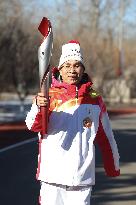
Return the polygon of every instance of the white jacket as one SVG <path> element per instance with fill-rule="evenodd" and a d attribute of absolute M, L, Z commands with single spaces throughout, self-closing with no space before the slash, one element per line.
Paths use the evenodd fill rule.
<path fill-rule="evenodd" d="M 50 91 L 50 114 L 48 128 L 48 133 L 44 139 L 40 139 L 41 125 L 41 113 L 36 104 L 33 104 L 30 111 L 27 115 L 26 120 L 26 124 L 29 130 L 39 132 L 39 158 L 37 174 L 37 178 L 42 181 L 72 186 L 83 185 L 95 185 L 95 148 L 94 144 L 98 143 L 102 154 L 105 170 L 108 176 L 117 176 L 120 174 L 119 167 L 119 156 L 117 147 L 110 124 L 108 115 L 101 97 L 96 92 L 92 90 L 89 83 L 87 83 L 80 86 L 78 94 L 78 98 L 75 98 L 75 86 L 62 86 L 52 87 Z M 90 124 L 88 127 L 84 122 L 88 119 Z"/>

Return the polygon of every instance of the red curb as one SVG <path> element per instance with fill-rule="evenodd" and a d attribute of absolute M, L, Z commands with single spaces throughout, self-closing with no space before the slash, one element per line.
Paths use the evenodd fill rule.
<path fill-rule="evenodd" d="M 20 123 L 22 122 L 15 124 L 4 124 L 0 125 L 0 131 L 7 131 L 20 130 L 27 130 L 27 128 L 25 124 L 26 123 Z"/>
<path fill-rule="evenodd" d="M 136 108 L 125 108 L 113 109 L 111 108 L 110 110 L 110 108 L 106 111 L 110 114 L 108 115 L 113 115 L 126 114 L 132 114 L 136 113 Z"/>

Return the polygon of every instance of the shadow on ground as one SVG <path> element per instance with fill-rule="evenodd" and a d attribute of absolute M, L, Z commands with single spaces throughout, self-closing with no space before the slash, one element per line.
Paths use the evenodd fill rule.
<path fill-rule="evenodd" d="M 104 171 L 101 158 L 101 154 L 97 146 L 96 149 L 96 184 L 93 189 L 92 205 L 99 205 L 110 204 L 118 202 L 123 203 L 128 201 L 128 204 L 131 204 L 131 201 L 136 201 L 136 192 L 134 191 L 136 186 L 136 174 L 134 170 L 134 167 L 132 167 L 136 161 L 135 148 L 136 150 L 136 130 L 116 130 L 115 132 L 114 130 L 115 137 L 118 147 L 120 155 L 120 164 L 121 174 L 120 176 L 115 178 L 111 178 L 106 176 Z M 136 167 L 135 165 L 135 169 L 136 171 Z"/>
<path fill-rule="evenodd" d="M 34 142 L 15 148 L 11 150 L 0 153 L 0 205 L 10 205 L 12 204 L 17 205 L 38 205 L 38 200 L 40 185 L 35 179 L 37 164 L 38 146 L 38 142 L 34 140 Z M 112 202 L 118 202 L 123 203 L 127 201 L 130 202 L 136 200 L 136 195 L 132 189 L 136 184 L 136 180 L 135 171 L 131 170 L 131 166 L 136 160 L 135 150 L 136 144 L 136 130 L 114 130 L 116 140 L 117 142 L 121 159 L 121 176 L 116 178 L 112 178 L 106 177 L 104 171 L 102 167 L 101 155 L 97 147 L 96 152 L 96 184 L 93 190 L 93 194 L 92 201 L 91 205 L 99 205 L 112 204 Z M 24 132 L 23 135 L 30 135 L 29 131 L 28 133 Z M 15 134 L 19 136 L 19 132 Z"/>
<path fill-rule="evenodd" d="M 4 148 L 8 146 L 13 145 L 20 142 L 24 141 L 28 139 L 31 139 L 37 136 L 37 133 L 34 133 L 25 129 L 23 130 L 10 130 L 6 129 L 8 130 L 0 131 L 0 149 Z"/>
<path fill-rule="evenodd" d="M 3 205 L 11 205 L 9 204 L 18 205 L 38 205 L 39 187 L 40 189 L 39 184 L 36 180 L 35 178 L 37 166 L 38 145 L 37 141 L 33 142 L 19 147 L 17 147 L 11 150 L 0 153 L 0 204 Z"/>

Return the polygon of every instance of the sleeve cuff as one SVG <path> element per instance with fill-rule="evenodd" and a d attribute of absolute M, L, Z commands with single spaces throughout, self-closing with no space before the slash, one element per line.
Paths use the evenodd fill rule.
<path fill-rule="evenodd" d="M 116 170 L 112 172 L 106 172 L 106 175 L 109 177 L 115 177 L 120 176 L 120 170 Z"/>

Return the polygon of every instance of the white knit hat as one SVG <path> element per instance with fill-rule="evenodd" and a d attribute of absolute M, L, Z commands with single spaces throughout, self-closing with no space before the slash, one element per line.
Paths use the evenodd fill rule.
<path fill-rule="evenodd" d="M 60 59 L 58 68 L 60 68 L 60 66 L 64 63 L 69 60 L 75 60 L 80 61 L 83 65 L 83 59 L 82 52 L 80 47 L 80 43 L 79 42 L 75 40 L 72 40 L 70 41 L 66 44 L 62 46 L 62 53 Z"/>

